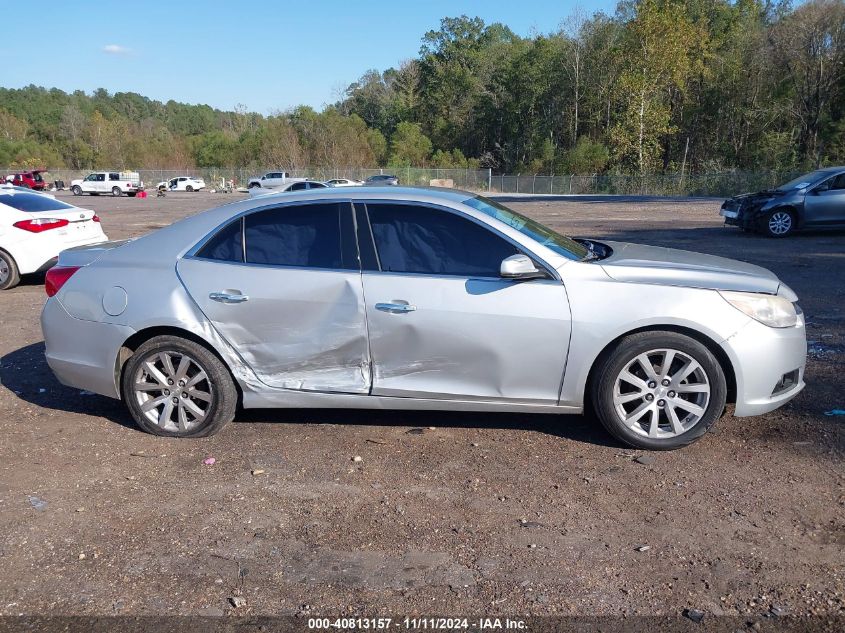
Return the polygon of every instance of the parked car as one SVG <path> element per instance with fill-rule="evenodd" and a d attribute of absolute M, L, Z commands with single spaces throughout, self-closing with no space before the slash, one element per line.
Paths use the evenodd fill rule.
<path fill-rule="evenodd" d="M 99 220 L 93 211 L 82 209 L 58 200 L 53 196 L 34 192 L 27 188 L 0 185 L 0 290 L 7 290 L 17 285 L 22 274 L 41 272 L 54 264 L 60 251 L 75 246 L 96 244 L 107 240 Z"/>
<path fill-rule="evenodd" d="M 398 177 L 394 175 L 380 174 L 368 177 L 364 183 L 365 185 L 372 186 L 398 186 L 399 182 Z"/>
<path fill-rule="evenodd" d="M 43 169 L 38 170 L 24 171 L 8 175 L 5 179 L 7 183 L 12 185 L 31 189 L 39 191 L 43 191 L 46 187 L 46 183 L 41 174 L 47 171 Z"/>
<path fill-rule="evenodd" d="M 254 188 L 269 188 L 273 189 L 283 187 L 293 182 L 307 180 L 304 178 L 291 178 L 288 172 L 268 172 L 262 176 L 249 179 L 247 187 L 251 189 Z"/>
<path fill-rule="evenodd" d="M 245 200 L 196 215 L 134 240 L 62 252 L 41 318 L 48 364 L 64 384 L 123 400 L 140 428 L 158 435 L 199 437 L 217 432 L 242 407 L 320 407 L 581 413 L 588 399 L 605 427 L 622 442 L 648 449 L 674 449 L 700 438 L 723 412 L 727 399 L 734 400 L 736 416 L 760 415 L 785 404 L 802 390 L 806 348 L 804 320 L 794 292 L 766 269 L 734 260 L 664 248 L 566 237 L 493 201 L 458 190 L 328 188 Z"/>
<path fill-rule="evenodd" d="M 165 189 L 171 191 L 182 191 L 191 192 L 198 191 L 205 188 L 206 184 L 202 178 L 197 178 L 190 176 L 181 176 L 157 183 L 157 189 Z"/>
<path fill-rule="evenodd" d="M 286 185 L 272 189 L 272 191 L 268 191 L 264 188 L 251 188 L 249 191 L 251 197 L 271 195 L 277 193 L 293 192 L 302 191 L 310 189 L 321 189 L 328 188 L 327 184 L 319 181 L 303 180 L 297 180 Z"/>
<path fill-rule="evenodd" d="M 139 172 L 94 172 L 82 179 L 71 180 L 71 190 L 73 194 L 78 196 L 87 193 L 92 195 L 109 194 L 117 197 L 125 194 L 133 198 L 140 191 L 144 189 L 144 184 L 140 179 Z"/>
<path fill-rule="evenodd" d="M 340 178 L 334 178 L 336 179 L 331 179 L 325 182 L 327 185 L 333 187 L 340 187 L 361 186 L 365 183 L 359 180 Z"/>
<path fill-rule="evenodd" d="M 758 231 L 771 237 L 785 237 L 801 229 L 845 228 L 845 166 L 820 169 L 802 175 L 774 189 L 736 196 L 724 201 L 719 214 L 725 218 L 725 224 L 738 226 L 746 230 Z"/>

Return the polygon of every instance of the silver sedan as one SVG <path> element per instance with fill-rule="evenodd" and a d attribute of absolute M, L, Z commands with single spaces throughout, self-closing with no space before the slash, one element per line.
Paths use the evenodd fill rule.
<path fill-rule="evenodd" d="M 804 320 L 794 292 L 764 268 L 719 257 L 625 243 L 568 238 L 492 200 L 460 191 L 393 187 L 313 190 L 245 200 L 190 217 L 138 239 L 64 251 L 46 279 L 50 295 L 41 315 L 48 363 L 63 384 L 122 399 L 140 427 L 157 435 L 195 437 L 216 433 L 242 407 L 315 407 L 498 411 L 578 414 L 588 405 L 610 433 L 627 444 L 648 449 L 679 448 L 701 437 L 733 401 L 735 416 L 760 415 L 785 404 L 802 390 L 806 348 Z"/>

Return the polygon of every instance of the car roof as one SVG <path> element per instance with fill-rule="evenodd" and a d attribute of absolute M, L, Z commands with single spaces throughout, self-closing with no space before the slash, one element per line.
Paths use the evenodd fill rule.
<path fill-rule="evenodd" d="M 274 192 L 256 196 L 251 200 L 259 200 L 263 201 L 272 200 L 278 197 L 283 201 L 306 200 L 317 198 L 334 198 L 359 200 L 372 199 L 402 200 L 435 202 L 439 201 L 448 202 L 462 202 L 477 195 L 459 189 L 435 187 L 388 186 L 380 187 L 371 187 L 351 188 L 343 189 L 323 188 L 307 190 Z"/>

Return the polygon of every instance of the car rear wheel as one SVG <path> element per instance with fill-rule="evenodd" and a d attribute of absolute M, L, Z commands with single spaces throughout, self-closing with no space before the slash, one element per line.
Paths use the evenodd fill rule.
<path fill-rule="evenodd" d="M 771 212 L 764 218 L 763 231 L 767 236 L 778 238 L 785 237 L 793 233 L 795 229 L 795 217 L 792 212 L 785 210 L 776 210 Z"/>
<path fill-rule="evenodd" d="M 189 192 L 193 192 L 194 190 L 192 186 L 191 185 L 187 185 L 186 187 L 186 191 Z"/>
<path fill-rule="evenodd" d="M 718 361 L 700 341 L 675 332 L 643 332 L 626 337 L 600 361 L 591 386 L 594 410 L 605 428 L 620 441 L 638 448 L 654 450 L 668 450 L 683 447 L 700 438 L 723 413 L 727 394 L 725 375 Z"/>
<path fill-rule="evenodd" d="M 5 290 L 10 289 L 18 285 L 20 278 L 18 267 L 13 257 L 4 251 L 0 251 L 0 290 Z"/>
<path fill-rule="evenodd" d="M 71 189 L 73 195 L 78 196 L 82 195 L 82 191 L 80 186 L 72 186 Z"/>
<path fill-rule="evenodd" d="M 248 184 L 248 188 L 250 189 L 260 187 L 260 184 L 258 183 L 253 182 Z"/>
<path fill-rule="evenodd" d="M 215 354 L 198 343 L 175 336 L 157 336 L 142 344 L 125 365 L 121 381 L 123 398 L 136 422 L 143 430 L 156 435 L 175 437 L 201 437 L 214 434 L 234 418 L 237 402 L 237 392 L 229 370 Z"/>
<path fill-rule="evenodd" d="M 120 188 L 116 186 L 112 188 L 111 192 L 114 197 L 119 197 L 123 194 Z"/>

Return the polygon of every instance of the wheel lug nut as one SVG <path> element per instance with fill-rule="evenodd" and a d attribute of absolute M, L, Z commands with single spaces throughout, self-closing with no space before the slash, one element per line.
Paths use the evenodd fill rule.
<path fill-rule="evenodd" d="M 659 407 L 664 407 L 665 405 L 665 400 L 661 399 L 660 398 L 657 403 Z"/>
<path fill-rule="evenodd" d="M 168 385 L 173 385 L 174 383 L 175 382 L 171 379 L 168 379 L 167 382 Z"/>
<path fill-rule="evenodd" d="M 653 389 L 654 388 L 657 386 L 656 383 L 657 382 L 652 381 L 648 383 L 648 387 Z"/>
<path fill-rule="evenodd" d="M 647 394 L 645 397 L 646 400 L 650 402 L 654 400 L 654 396 L 651 394 Z"/>
<path fill-rule="evenodd" d="M 669 396 L 667 397 L 674 398 L 676 395 L 677 394 L 673 391 L 669 391 L 667 395 Z"/>
<path fill-rule="evenodd" d="M 666 379 L 662 380 L 662 386 L 667 386 L 670 384 L 670 380 Z"/>
<path fill-rule="evenodd" d="M 178 383 L 178 384 L 180 387 L 184 387 L 185 386 L 185 382 L 184 380 L 180 380 Z"/>
<path fill-rule="evenodd" d="M 185 392 L 184 391 L 181 395 L 181 396 L 183 399 L 188 397 L 188 394 Z"/>
<path fill-rule="evenodd" d="M 174 397 L 172 400 L 172 401 L 174 404 L 178 404 L 179 401 L 177 397 Z"/>
<path fill-rule="evenodd" d="M 166 389 L 162 391 L 165 396 L 169 396 L 170 395 L 170 391 Z"/>

